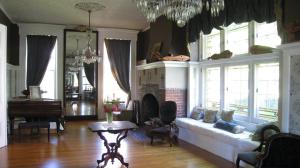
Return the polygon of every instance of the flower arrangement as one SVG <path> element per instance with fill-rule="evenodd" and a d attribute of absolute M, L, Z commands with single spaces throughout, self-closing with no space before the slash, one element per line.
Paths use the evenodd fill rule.
<path fill-rule="evenodd" d="M 113 119 L 113 115 L 112 112 L 116 111 L 120 111 L 119 107 L 120 101 L 119 99 L 114 99 L 110 101 L 106 100 L 104 103 L 104 111 L 106 114 L 107 122 L 110 123 L 111 123 Z"/>

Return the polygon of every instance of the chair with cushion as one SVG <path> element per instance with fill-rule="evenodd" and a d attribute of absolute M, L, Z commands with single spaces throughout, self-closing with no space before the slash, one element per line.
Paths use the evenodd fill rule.
<path fill-rule="evenodd" d="M 246 152 L 238 153 L 237 159 L 236 162 L 236 167 L 239 168 L 239 164 L 241 160 L 242 161 L 248 164 L 254 166 L 258 164 L 257 156 L 261 154 L 260 153 L 265 151 L 264 148 L 265 150 L 267 140 L 269 137 L 280 132 L 280 130 L 277 126 L 273 125 L 266 125 L 261 129 L 260 136 L 260 144 L 257 148 L 250 152 Z"/>
<path fill-rule="evenodd" d="M 170 144 L 170 146 L 172 146 L 171 131 L 171 127 L 176 117 L 177 107 L 176 103 L 173 101 L 165 101 L 161 104 L 160 109 L 159 116 L 159 120 L 153 120 L 151 124 L 151 128 L 148 131 L 148 136 L 150 136 L 151 140 L 151 144 L 153 144 L 153 139 L 156 138 L 161 138 L 159 139 L 167 138 Z"/>
<path fill-rule="evenodd" d="M 300 166 L 300 136 L 298 135 L 291 134 L 285 133 L 282 133 L 271 136 L 267 142 L 265 152 L 258 155 L 257 158 L 257 163 L 254 167 L 261 168 L 299 168 Z"/>

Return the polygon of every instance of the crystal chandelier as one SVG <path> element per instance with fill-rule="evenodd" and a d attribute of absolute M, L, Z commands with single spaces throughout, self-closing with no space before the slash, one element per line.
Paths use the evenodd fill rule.
<path fill-rule="evenodd" d="M 225 5 L 224 0 L 134 0 L 136 3 L 138 8 L 145 16 L 149 22 L 154 22 L 159 16 L 164 15 L 169 19 L 176 22 L 179 27 L 183 27 L 188 21 L 196 15 L 201 13 L 203 8 L 205 8 L 208 12 L 210 9 L 210 14 L 214 17 L 219 15 L 220 11 L 224 10 Z"/>
<path fill-rule="evenodd" d="M 81 59 L 77 59 L 80 58 L 79 43 L 79 38 L 76 38 L 76 50 L 72 53 L 71 58 L 73 58 L 74 59 L 75 57 L 75 61 L 73 63 L 69 63 L 68 70 L 72 72 L 76 72 L 80 71 L 83 67 L 83 63 Z"/>
<path fill-rule="evenodd" d="M 74 58 L 79 62 L 81 62 L 89 64 L 91 63 L 100 62 L 102 58 L 101 56 L 97 55 L 97 52 L 94 48 L 94 51 L 91 47 L 91 45 L 92 37 L 91 39 L 92 30 L 90 26 L 90 22 L 91 12 L 101 10 L 105 8 L 104 6 L 98 3 L 92 2 L 81 2 L 76 4 L 75 3 L 75 8 L 82 10 L 87 11 L 89 15 L 89 24 L 87 30 L 86 29 L 87 35 L 87 42 L 88 40 L 87 47 L 82 51 L 82 55 L 78 55 Z"/>

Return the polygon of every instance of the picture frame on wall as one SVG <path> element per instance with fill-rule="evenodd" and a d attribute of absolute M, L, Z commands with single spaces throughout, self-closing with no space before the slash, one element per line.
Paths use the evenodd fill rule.
<path fill-rule="evenodd" d="M 39 86 L 29 86 L 30 94 L 30 99 L 41 99 L 41 91 Z"/>

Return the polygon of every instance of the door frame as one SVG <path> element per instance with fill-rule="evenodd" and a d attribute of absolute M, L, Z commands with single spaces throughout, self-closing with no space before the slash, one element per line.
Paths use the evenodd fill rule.
<path fill-rule="evenodd" d="M 7 27 L 4 25 L 0 24 L 0 81 L 2 81 L 0 87 L 0 148 L 6 146 L 7 146 L 7 95 L 6 90 L 7 92 L 6 83 L 6 74 L 7 66 L 6 68 L 7 62 L 7 52 L 6 54 L 7 47 L 6 49 L 7 43 Z"/>

